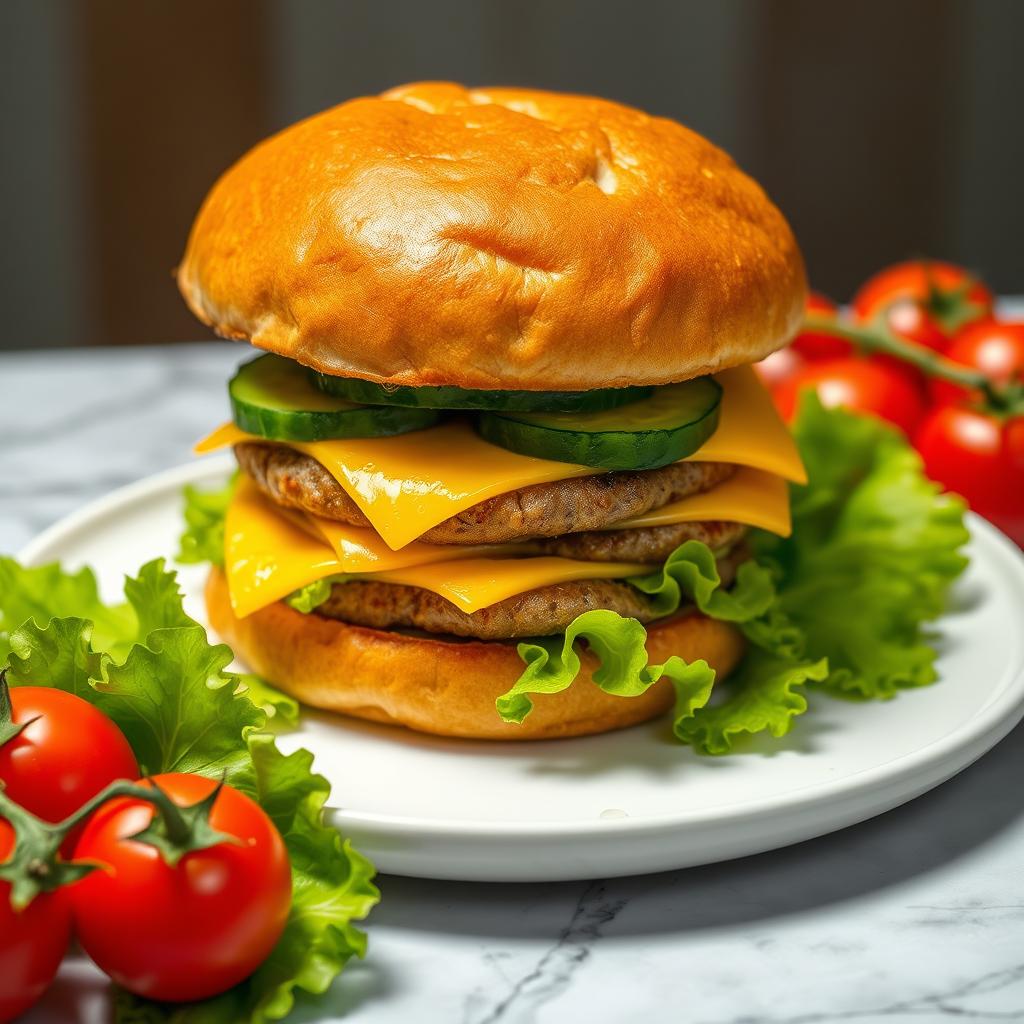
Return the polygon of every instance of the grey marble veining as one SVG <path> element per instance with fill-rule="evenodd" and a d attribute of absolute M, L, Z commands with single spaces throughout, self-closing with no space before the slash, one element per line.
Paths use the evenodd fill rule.
<path fill-rule="evenodd" d="M 370 957 L 347 970 L 325 1003 L 304 1002 L 295 1019 L 474 1024 L 541 1024 L 645 1020 L 710 1024 L 815 1024 L 834 1021 L 1024 1020 L 1024 732 L 1018 729 L 981 761 L 930 795 L 872 821 L 803 845 L 730 863 L 674 873 L 587 883 L 509 886 L 382 879 L 383 901 L 370 921 Z M 231 367 L 249 354 L 240 346 L 206 345 L 197 347 L 0 355 L 0 551 L 15 552 L 38 530 L 113 488 L 189 459 L 190 445 L 226 413 L 224 384 Z M 105 1020 L 103 982 L 85 962 L 69 961 L 45 1002 L 28 1019 L 34 1024 Z"/>

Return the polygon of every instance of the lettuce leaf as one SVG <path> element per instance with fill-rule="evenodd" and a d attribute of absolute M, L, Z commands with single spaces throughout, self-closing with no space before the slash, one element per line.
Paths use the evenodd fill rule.
<path fill-rule="evenodd" d="M 186 527 L 180 539 L 180 549 L 175 561 L 183 564 L 208 562 L 223 567 L 224 554 L 224 521 L 237 481 L 237 471 L 221 489 L 201 490 L 191 485 L 184 487 L 184 516 Z"/>
<path fill-rule="evenodd" d="M 628 582 L 648 596 L 658 617 L 674 614 L 686 600 L 695 604 L 701 612 L 714 618 L 737 623 L 749 621 L 767 612 L 776 600 L 775 589 L 770 571 L 754 562 L 747 562 L 740 566 L 734 586 L 731 590 L 722 589 L 714 554 L 706 544 L 693 540 L 684 543 L 671 554 L 659 572 L 643 577 L 630 578 Z"/>
<path fill-rule="evenodd" d="M 250 673 L 238 675 L 238 684 L 236 694 L 245 696 L 265 713 L 268 719 L 276 719 L 285 726 L 294 726 L 298 723 L 300 712 L 299 704 L 294 698 L 276 689 L 261 677 Z"/>
<path fill-rule="evenodd" d="M 280 1019 L 291 1010 L 296 988 L 315 995 L 326 992 L 339 970 L 352 956 L 365 956 L 366 937 L 352 922 L 367 916 L 380 897 L 372 882 L 374 867 L 332 828 L 322 825 L 323 809 L 331 789 L 325 778 L 312 772 L 312 755 L 304 749 L 284 757 L 268 734 L 255 732 L 248 737 L 252 765 L 247 777 L 236 780 L 238 787 L 253 796 L 268 813 L 288 844 L 296 887 L 295 905 L 281 942 L 248 984 L 256 997 L 259 1012 L 253 1019 Z"/>
<path fill-rule="evenodd" d="M 645 647 L 646 631 L 639 621 L 607 610 L 592 610 L 577 616 L 562 636 L 518 644 L 517 650 L 527 667 L 512 688 L 497 699 L 496 707 L 503 720 L 520 723 L 532 709 L 529 693 L 556 693 L 570 686 L 580 672 L 581 662 L 574 646 L 578 640 L 585 640 L 601 664 L 594 674 L 594 681 L 607 692 L 624 697 L 640 695 L 664 675 L 671 679 L 677 691 L 677 701 L 691 714 L 699 693 L 707 701 L 715 673 L 702 660 L 689 667 L 677 656 L 658 666 L 649 666 Z M 659 616 L 672 614 L 688 599 L 708 614 L 734 622 L 743 622 L 765 613 L 775 600 L 774 588 L 769 571 L 751 562 L 742 567 L 732 591 L 723 590 L 714 555 L 705 544 L 690 540 L 674 551 L 660 572 L 629 581 L 649 596 Z"/>
<path fill-rule="evenodd" d="M 225 671 L 234 656 L 226 645 L 211 646 L 201 626 L 154 630 L 144 644 L 134 645 L 123 664 L 108 662 L 96 685 L 102 710 L 112 718 L 129 740 L 143 773 L 192 772 L 231 781 L 249 762 L 249 754 L 241 738 L 247 731 L 265 726 L 266 715 L 246 697 L 237 696 L 238 679 Z"/>
<path fill-rule="evenodd" d="M 104 646 L 136 636 L 138 631 L 132 608 L 127 604 L 111 607 L 101 602 L 95 576 L 90 569 L 84 568 L 74 573 L 66 573 L 56 564 L 33 568 L 24 568 L 11 558 L 0 555 L 0 660 L 5 659 L 10 649 L 9 634 L 30 618 L 44 626 L 53 617 L 78 616 L 92 620 L 97 644 Z"/>
<path fill-rule="evenodd" d="M 330 596 L 333 584 L 339 581 L 345 577 L 327 577 L 315 581 L 293 592 L 285 598 L 285 602 L 294 609 L 306 614 L 310 613 L 317 607 L 327 601 Z"/>
<path fill-rule="evenodd" d="M 775 739 L 784 736 L 792 727 L 793 719 L 808 710 L 808 702 L 802 688 L 809 680 L 823 680 L 828 670 L 826 659 L 811 662 L 775 655 L 760 649 L 754 649 L 746 656 L 739 669 L 727 682 L 724 701 L 718 704 L 701 703 L 688 714 L 681 714 L 677 705 L 672 731 L 678 739 L 695 747 L 699 752 L 716 755 L 729 753 L 733 748 L 734 740 L 742 734 L 754 735 L 767 730 Z"/>
<path fill-rule="evenodd" d="M 960 549 L 968 541 L 963 502 L 924 477 L 920 459 L 897 432 L 877 421 L 836 410 L 825 410 L 813 396 L 807 396 L 794 431 L 811 480 L 808 487 L 795 490 L 793 498 L 794 532 L 787 540 L 760 533 L 755 541 L 758 558 L 774 565 L 779 575 L 779 609 L 804 636 L 806 651 L 815 658 L 828 657 L 829 673 L 817 686 L 841 697 L 889 699 L 900 689 L 926 685 L 936 680 L 935 655 L 924 625 L 943 611 L 949 587 L 968 562 Z"/>
<path fill-rule="evenodd" d="M 126 577 L 124 584 L 124 591 L 128 603 L 135 614 L 135 621 L 126 638 L 132 643 L 144 639 L 156 630 L 166 628 L 196 626 L 196 622 L 184 612 L 181 593 L 175 573 L 167 571 L 164 562 L 158 559 L 143 565 L 136 578 Z"/>
<path fill-rule="evenodd" d="M 10 684 L 50 685 L 73 692 L 97 705 L 122 728 L 146 772 L 194 771 L 222 778 L 257 800 L 279 828 L 288 848 L 293 874 L 293 906 L 285 932 L 266 963 L 247 981 L 214 999 L 174 1006 L 155 1003 L 119 991 L 115 1002 L 118 1021 L 193 1024 L 235 1024 L 279 1020 L 292 1010 L 295 990 L 322 994 L 351 957 L 365 954 L 365 937 L 353 923 L 365 917 L 379 898 L 370 864 L 324 822 L 324 807 L 330 791 L 326 780 L 312 771 L 312 756 L 303 749 L 285 757 L 277 748 L 261 705 L 268 702 L 290 714 L 293 703 L 253 677 L 238 677 L 225 670 L 232 657 L 228 647 L 210 644 L 203 629 L 184 614 L 175 576 L 158 561 L 143 567 L 125 586 L 126 604 L 111 607 L 101 604 L 91 573 L 65 574 L 56 566 L 26 570 L 7 558 L 1 567 L 6 585 L 0 592 L 0 620 L 5 626 L 28 607 L 31 615 L 8 635 Z M 53 615 L 41 587 L 52 584 L 61 615 Z M 94 617 L 108 623 L 102 647 Z"/>
<path fill-rule="evenodd" d="M 497 699 L 496 706 L 503 721 L 521 723 L 534 707 L 529 694 L 553 694 L 566 689 L 579 674 L 581 663 L 575 645 L 577 640 L 584 639 L 601 662 L 594 674 L 594 679 L 606 692 L 625 697 L 640 695 L 664 675 L 671 680 L 676 689 L 679 702 L 689 708 L 708 699 L 715 674 L 703 660 L 687 665 L 681 658 L 672 657 L 662 665 L 649 666 L 645 647 L 646 631 L 636 619 L 622 617 L 611 611 L 598 609 L 586 612 L 577 617 L 561 637 L 545 638 L 519 644 L 517 650 L 528 666 L 514 686 Z"/>
<path fill-rule="evenodd" d="M 729 753 L 738 737 L 764 732 L 780 738 L 808 707 L 807 688 L 854 699 L 890 698 L 903 688 L 926 685 L 937 678 L 926 624 L 942 612 L 949 587 L 967 563 L 960 550 L 968 538 L 961 500 L 945 495 L 924 476 L 919 458 L 898 433 L 878 421 L 823 407 L 812 395 L 807 397 L 794 432 L 810 477 L 808 486 L 792 489 L 793 535 L 784 539 L 757 530 L 751 535 L 757 561 L 742 565 L 733 591 L 721 590 L 711 550 L 692 540 L 672 553 L 660 572 L 628 582 L 651 597 L 659 615 L 671 615 L 687 600 L 712 617 L 738 624 L 749 644 L 741 666 L 716 692 L 704 679 L 676 702 L 674 735 L 705 754 Z M 647 665 L 644 627 L 610 612 L 586 612 L 571 623 L 564 636 L 518 645 L 526 667 L 518 682 L 496 704 L 507 721 L 521 721 L 530 710 L 529 693 L 556 693 L 571 685 L 581 669 L 576 643 L 584 640 L 601 663 L 593 681 L 607 692 L 632 697 L 666 674 L 677 686 L 686 666 L 675 658 L 658 667 Z"/>

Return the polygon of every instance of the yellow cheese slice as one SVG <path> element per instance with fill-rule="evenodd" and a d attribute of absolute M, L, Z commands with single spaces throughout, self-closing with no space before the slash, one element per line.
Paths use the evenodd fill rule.
<path fill-rule="evenodd" d="M 550 556 L 516 558 L 480 558 L 454 562 L 434 563 L 378 573 L 365 577 L 376 581 L 415 586 L 437 593 L 464 611 L 474 612 L 514 596 L 552 584 L 591 579 L 614 579 L 647 574 L 658 568 L 647 564 L 615 562 L 590 562 Z"/>
<path fill-rule="evenodd" d="M 516 454 L 481 440 L 468 420 L 458 419 L 436 427 L 389 438 L 347 439 L 313 442 L 289 442 L 289 446 L 310 455 L 324 466 L 353 499 L 388 546 L 397 551 L 444 520 L 488 498 L 536 484 L 595 474 L 600 470 Z M 758 468 L 801 483 L 806 477 L 794 441 L 776 412 L 768 394 L 750 367 L 739 367 L 716 375 L 724 390 L 720 423 L 715 433 L 691 459 L 697 461 L 721 461 Z M 201 454 L 243 440 L 260 440 L 227 423 L 196 447 Z"/>
<path fill-rule="evenodd" d="M 397 550 L 450 517 L 489 498 L 536 484 L 595 474 L 596 469 L 525 456 L 494 446 L 478 436 L 468 420 L 458 419 L 433 428 L 386 439 L 357 439 L 296 444 L 292 445 L 321 462 L 340 483 L 388 545 Z"/>
<path fill-rule="evenodd" d="M 225 567 L 233 610 L 242 618 L 317 580 L 339 574 L 419 587 L 435 592 L 470 613 L 521 593 L 556 583 L 585 579 L 626 577 L 650 572 L 652 567 L 641 563 L 594 563 L 554 557 L 480 557 L 480 549 L 413 544 L 398 554 L 383 547 L 379 539 L 371 541 L 371 530 L 331 523 L 332 544 L 314 535 L 318 526 L 300 527 L 291 515 L 283 515 L 249 481 L 241 480 L 227 512 L 225 527 Z M 431 557 L 436 560 L 425 564 L 414 559 Z"/>
<path fill-rule="evenodd" d="M 610 529 L 659 526 L 679 523 L 717 520 L 740 523 L 764 529 L 781 536 L 788 536 L 791 532 L 790 506 L 787 481 L 774 474 L 748 467 L 739 467 L 733 476 L 710 491 L 690 496 L 615 524 Z"/>
<path fill-rule="evenodd" d="M 242 430 L 230 421 L 221 425 L 193 446 L 193 452 L 198 455 L 203 455 L 246 441 L 257 441 L 261 439 Z"/>
<path fill-rule="evenodd" d="M 535 484 L 599 473 L 597 469 L 519 455 L 481 440 L 468 420 L 458 419 L 436 427 L 389 438 L 342 439 L 314 442 L 287 441 L 287 445 L 319 461 L 346 491 L 390 547 L 400 549 L 446 519 L 489 498 Z M 195 447 L 200 454 L 241 441 L 264 441 L 227 423 Z"/>
<path fill-rule="evenodd" d="M 807 475 L 793 437 L 777 411 L 770 395 L 751 366 L 742 366 L 719 372 L 714 378 L 723 386 L 723 397 L 719 424 L 715 432 L 697 452 L 684 461 L 723 462 L 764 470 L 796 483 L 807 483 Z"/>
<path fill-rule="evenodd" d="M 261 608 L 320 578 L 344 571 L 341 562 L 330 547 L 275 511 L 274 506 L 243 475 L 225 516 L 225 568 L 232 606 L 238 617 L 244 617 Z"/>
<path fill-rule="evenodd" d="M 358 573 L 386 571 L 431 562 L 441 562 L 483 557 L 520 556 L 529 552 L 529 546 L 525 544 L 465 545 L 433 545 L 415 541 L 396 551 L 388 547 L 373 529 L 357 527 L 320 517 L 296 512 L 290 516 L 295 523 L 331 546 L 347 572 Z"/>

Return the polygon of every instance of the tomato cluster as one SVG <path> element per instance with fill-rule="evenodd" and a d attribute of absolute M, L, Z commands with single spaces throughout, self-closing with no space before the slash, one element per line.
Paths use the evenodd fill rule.
<path fill-rule="evenodd" d="M 828 298 L 812 292 L 807 305 L 808 323 L 789 348 L 774 354 L 757 367 L 785 418 L 794 416 L 801 392 L 814 389 L 825 406 L 842 406 L 884 419 L 900 428 L 918 449 L 929 475 L 948 489 L 962 495 L 974 509 L 1024 546 L 1024 322 L 1001 320 L 994 313 L 994 295 L 981 281 L 955 265 L 934 261 L 897 263 L 872 277 L 857 292 L 846 315 Z M 950 380 L 943 367 L 949 364 L 979 373 L 992 386 L 983 391 Z M 857 339 L 873 331 L 903 342 L 904 354 L 861 346 Z M 909 353 L 937 353 L 943 361 L 930 369 L 926 361 L 905 358 Z"/>
<path fill-rule="evenodd" d="M 74 932 L 83 949 L 109 977 L 132 993 L 164 1001 L 196 1000 L 217 994 L 245 979 L 265 961 L 284 929 L 291 902 L 291 871 L 283 839 L 268 816 L 253 800 L 229 786 L 195 774 L 164 774 L 127 786 L 117 780 L 136 781 L 139 771 L 131 748 L 121 731 L 93 705 L 74 695 L 46 687 L 24 686 L 8 691 L 0 677 L 0 773 L 7 818 L 0 816 L 0 869 L 14 866 L 18 845 L 53 833 L 54 865 L 88 863 L 96 869 L 65 886 L 40 892 L 19 909 L 10 880 L 0 880 L 0 1021 L 12 1020 L 31 1006 L 52 981 Z M 182 821 L 195 823 L 193 831 L 177 838 L 158 828 L 156 842 L 142 836 L 160 816 L 162 805 L 182 809 Z M 132 789 L 132 795 L 103 799 L 109 787 Z M 79 825 L 74 823 L 93 803 L 98 805 Z M 142 797 L 155 790 L 162 800 L 149 802 Z M 47 832 L 45 822 L 66 823 Z"/>

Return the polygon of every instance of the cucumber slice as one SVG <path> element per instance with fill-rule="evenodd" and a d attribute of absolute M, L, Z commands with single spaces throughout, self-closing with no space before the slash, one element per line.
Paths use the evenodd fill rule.
<path fill-rule="evenodd" d="M 659 387 L 650 398 L 622 408 L 583 414 L 553 413 L 514 414 L 489 412 L 481 414 L 478 425 L 479 434 L 487 441 L 519 453 L 552 460 L 613 470 L 652 469 L 672 463 L 694 453 L 714 432 L 718 425 L 722 388 L 712 377 L 702 377 L 687 382 Z"/>
<path fill-rule="evenodd" d="M 404 407 L 449 410 L 495 410 L 513 412 L 523 411 L 586 412 L 615 408 L 650 396 L 654 389 L 650 387 L 631 387 L 559 392 L 464 389 L 452 386 L 391 386 L 354 378 L 337 377 L 316 373 L 315 381 L 320 390 L 358 402 Z"/>
<path fill-rule="evenodd" d="M 438 421 L 440 415 L 434 410 L 368 406 L 325 394 L 311 384 L 308 370 L 291 360 L 269 353 L 241 366 L 229 384 L 233 421 L 243 430 L 271 440 L 304 441 L 396 435 L 430 426 Z"/>

